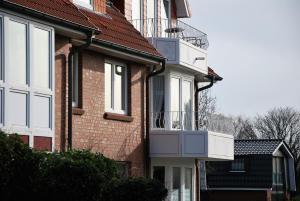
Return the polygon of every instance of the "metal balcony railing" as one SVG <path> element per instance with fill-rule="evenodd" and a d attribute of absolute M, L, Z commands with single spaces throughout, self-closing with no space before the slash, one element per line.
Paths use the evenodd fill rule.
<path fill-rule="evenodd" d="M 134 26 L 144 37 L 149 38 L 155 37 L 170 38 L 179 38 L 205 50 L 208 48 L 209 44 L 207 37 L 207 34 L 206 34 L 199 30 L 181 21 L 177 20 L 172 20 L 160 18 L 149 18 L 147 19 L 135 19 L 130 22 L 134 25 Z"/>
<path fill-rule="evenodd" d="M 199 112 L 172 111 L 166 111 L 164 112 L 155 112 L 151 113 L 151 126 L 153 130 L 177 130 L 196 131 L 207 130 L 215 132 L 223 133 L 227 134 L 226 130 L 223 129 L 218 126 L 215 126 L 220 122 L 214 122 L 219 120 L 215 118 L 210 118 L 208 117 L 204 119 L 203 119 L 202 115 L 199 115 Z"/>

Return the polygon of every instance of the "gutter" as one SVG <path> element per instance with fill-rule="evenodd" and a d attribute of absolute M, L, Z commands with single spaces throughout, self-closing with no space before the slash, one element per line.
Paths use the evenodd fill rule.
<path fill-rule="evenodd" d="M 72 105 L 73 101 L 73 58 L 75 53 L 79 53 L 83 50 L 87 48 L 92 44 L 95 33 L 94 31 L 93 31 L 89 33 L 87 39 L 86 38 L 86 43 L 78 47 L 71 47 L 70 50 L 68 57 L 68 120 L 67 124 L 68 129 L 67 133 L 68 139 L 68 150 L 71 150 L 72 148 L 72 136 L 73 138 L 72 131 L 73 131 L 72 126 L 73 115 L 72 111 L 73 107 Z"/>
<path fill-rule="evenodd" d="M 150 126 L 150 118 L 149 120 L 150 115 L 149 111 L 150 107 L 149 108 L 150 103 L 149 90 L 149 82 L 151 77 L 155 76 L 164 72 L 166 68 L 166 59 L 163 59 L 162 62 L 161 67 L 160 69 L 156 71 L 155 69 L 149 74 L 147 75 L 146 80 L 146 132 L 144 148 L 145 150 L 145 174 L 147 178 L 147 175 L 150 179 L 150 168 L 151 170 L 150 163 L 150 142 L 149 138 Z"/>

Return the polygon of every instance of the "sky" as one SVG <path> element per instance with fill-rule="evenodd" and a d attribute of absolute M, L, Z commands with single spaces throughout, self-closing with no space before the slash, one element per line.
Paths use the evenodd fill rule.
<path fill-rule="evenodd" d="M 184 21 L 196 28 L 208 34 L 208 38 L 210 45 L 208 51 L 208 63 L 216 72 L 225 79 L 213 86 L 212 93 L 217 99 L 217 112 L 229 115 L 241 115 L 249 117 L 253 117 L 258 114 L 262 114 L 275 107 L 280 107 L 289 106 L 300 110 L 300 0 L 193 0 L 189 0 L 192 11 L 192 17 Z"/>

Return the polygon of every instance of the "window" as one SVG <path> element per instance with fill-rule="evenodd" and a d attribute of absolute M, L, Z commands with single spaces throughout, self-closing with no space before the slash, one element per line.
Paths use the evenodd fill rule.
<path fill-rule="evenodd" d="M 152 101 L 153 121 L 153 128 L 164 128 L 164 122 L 165 124 L 164 118 L 165 102 L 164 104 L 165 86 L 164 82 L 165 82 L 164 76 L 154 76 L 152 79 L 153 94 L 152 95 Z"/>
<path fill-rule="evenodd" d="M 273 160 L 273 184 L 278 185 L 282 185 L 283 183 L 283 171 L 284 173 L 283 168 L 284 170 L 283 165 L 283 158 L 281 157 L 274 157 Z"/>
<path fill-rule="evenodd" d="M 75 107 L 79 107 L 79 57 L 78 52 L 75 52 L 73 58 L 73 74 L 72 79 L 73 77 L 72 84 L 73 84 L 72 89 L 73 89 L 72 96 L 72 106 Z"/>
<path fill-rule="evenodd" d="M 91 9 L 93 9 L 93 0 L 74 0 L 74 4 L 75 2 L 76 4 L 81 6 L 84 7 Z"/>
<path fill-rule="evenodd" d="M 231 171 L 236 172 L 244 172 L 245 170 L 245 159 L 241 158 L 239 159 L 235 159 L 235 160 L 231 162 Z"/>
<path fill-rule="evenodd" d="M 155 179 L 161 182 L 161 184 L 165 184 L 165 167 L 163 166 L 154 166 L 153 169 L 153 179 Z"/>
<path fill-rule="evenodd" d="M 128 103 L 127 98 L 128 94 L 127 93 L 127 68 L 124 64 L 113 62 L 106 62 L 105 65 L 105 106 L 106 112 L 113 112 L 123 114 L 127 114 L 127 105 Z"/>
<path fill-rule="evenodd" d="M 131 163 L 127 161 L 119 161 L 117 162 L 118 166 L 118 174 L 119 174 L 121 178 L 126 178 L 130 177 L 131 173 Z"/>
<path fill-rule="evenodd" d="M 0 64 L 1 68 L 0 97 L 0 125 L 3 130 L 14 133 L 21 133 L 24 135 L 53 137 L 54 102 L 53 73 L 54 56 L 53 52 L 54 42 L 53 38 L 54 34 L 54 30 L 50 27 L 30 21 L 26 19 L 6 14 L 0 13 Z M 31 137 L 29 143 L 32 147 L 35 138 Z"/>
<path fill-rule="evenodd" d="M 175 201 L 181 201 L 181 168 L 179 167 L 173 167 L 173 171 L 172 178 L 173 176 L 172 183 L 172 189 L 171 193 L 172 199 L 170 200 Z"/>
<path fill-rule="evenodd" d="M 27 49 L 28 51 L 27 44 L 28 40 L 27 42 L 28 27 L 26 23 L 20 22 L 13 20 L 9 19 L 7 25 L 6 29 L 7 33 L 6 38 L 7 43 L 6 50 L 6 63 L 9 68 L 10 75 L 9 79 L 16 84 L 20 85 L 27 84 L 27 76 L 28 78 L 27 69 L 27 62 L 28 56 Z"/>
<path fill-rule="evenodd" d="M 185 168 L 185 184 L 184 182 L 185 186 L 185 201 L 192 201 L 192 184 L 193 186 L 192 181 L 192 168 Z"/>
<path fill-rule="evenodd" d="M 50 38 L 50 32 L 47 30 L 42 29 L 34 26 L 33 31 L 33 49 L 32 53 L 35 57 L 32 57 L 33 62 L 34 76 L 35 86 L 46 89 L 50 89 L 50 77 L 49 75 L 51 70 L 50 65 L 51 65 L 50 60 L 50 42 L 49 44 Z"/>
<path fill-rule="evenodd" d="M 171 103 L 171 115 L 172 129 L 177 129 L 192 130 L 192 123 L 193 119 L 192 110 L 192 81 L 190 80 L 186 80 L 185 78 L 181 77 L 171 77 L 171 98 L 172 96 Z"/>

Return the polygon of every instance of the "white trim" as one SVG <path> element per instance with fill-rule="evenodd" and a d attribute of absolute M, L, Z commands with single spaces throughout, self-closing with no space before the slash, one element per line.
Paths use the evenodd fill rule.
<path fill-rule="evenodd" d="M 273 152 L 272 154 L 274 157 L 274 155 L 282 145 L 283 145 L 285 149 L 289 155 L 290 157 L 294 159 L 293 155 L 292 154 L 286 146 L 284 142 L 282 141 Z"/>
<path fill-rule="evenodd" d="M 111 75 L 112 76 L 111 79 L 112 88 L 111 89 L 111 96 L 112 106 L 111 108 L 106 108 L 105 106 L 105 112 L 110 112 L 120 114 L 128 114 L 128 66 L 124 63 L 116 61 L 115 60 L 105 59 L 105 64 L 111 64 L 111 65 L 113 72 Z M 116 66 L 120 66 L 125 68 L 125 87 L 124 85 L 125 91 L 125 97 L 123 97 L 125 102 L 125 110 L 117 110 L 113 108 L 114 107 L 114 103 L 115 99 L 114 96 L 114 84 L 115 68 Z M 106 95 L 104 91 L 104 93 L 104 98 Z"/>

